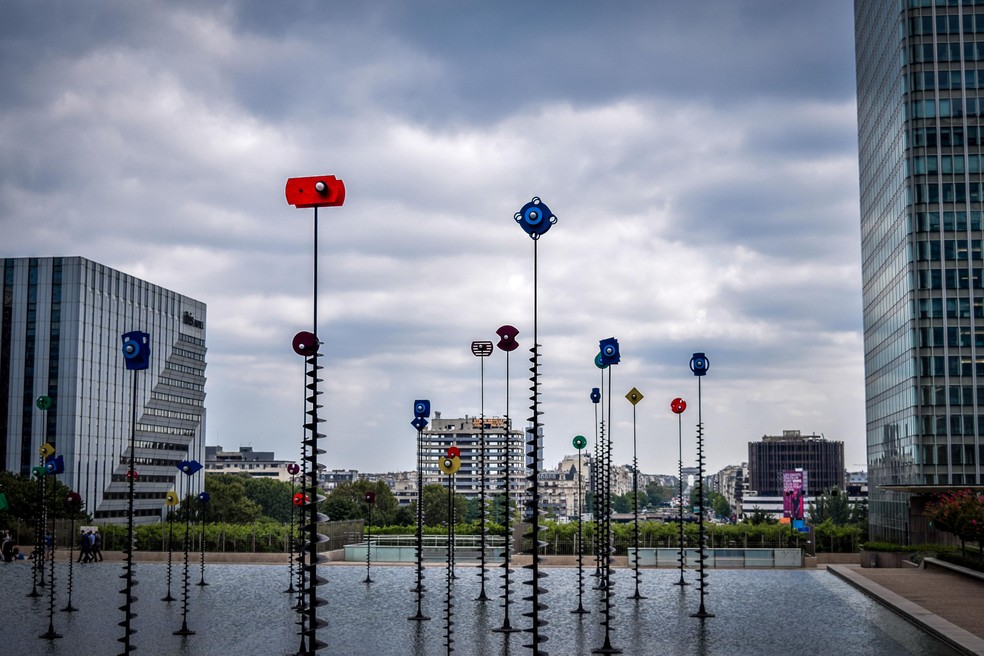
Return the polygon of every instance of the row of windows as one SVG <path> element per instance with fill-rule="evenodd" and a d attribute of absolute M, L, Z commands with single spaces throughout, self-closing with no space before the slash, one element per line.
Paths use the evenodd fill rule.
<path fill-rule="evenodd" d="M 920 127 L 912 129 L 910 133 L 904 134 L 904 147 L 909 148 L 910 144 L 914 147 L 927 147 L 934 148 L 938 146 L 947 147 L 960 147 L 964 146 L 979 147 L 984 143 L 984 128 L 972 125 L 967 127 L 959 126 L 944 126 L 939 128 L 933 127 Z"/>
<path fill-rule="evenodd" d="M 145 415 L 146 415 L 185 420 L 190 421 L 199 421 L 201 415 L 156 408 L 150 408 L 145 410 Z"/>
<path fill-rule="evenodd" d="M 983 242 L 979 239 L 942 239 L 944 240 L 922 241 L 915 243 L 915 260 L 920 261 L 936 261 L 947 260 L 954 261 L 981 260 L 984 255 L 982 248 Z"/>
<path fill-rule="evenodd" d="M 193 406 L 196 409 L 201 409 L 201 403 L 198 399 L 194 399 L 166 393 L 155 391 L 151 393 L 151 399 L 173 403 Z"/>
<path fill-rule="evenodd" d="M 948 447 L 944 445 L 922 445 L 920 452 L 924 465 L 974 465 L 976 461 L 977 450 L 973 444 L 953 444 Z M 973 435 L 972 428 L 974 416 L 961 416 L 951 416 L 951 424 L 955 427 L 959 427 L 964 433 L 951 433 L 951 435 Z M 946 423 L 946 417 L 923 417 L 924 425 L 931 426 L 934 431 L 944 427 Z M 946 435 L 946 430 L 942 432 L 924 433 L 928 435 Z M 961 419 L 966 420 L 971 425 L 967 426 Z M 984 445 L 981 445 L 981 452 L 984 456 Z M 966 432 L 967 427 L 971 427 L 971 432 Z"/>
<path fill-rule="evenodd" d="M 180 460 L 173 460 L 160 458 L 140 457 L 135 457 L 133 463 L 135 467 L 144 465 L 149 466 L 158 466 L 177 467 Z M 120 464 L 128 467 L 130 464 L 130 457 L 120 457 Z M 146 479 L 140 476 L 140 480 L 146 480 Z M 173 477 L 168 480 L 173 482 Z"/>
<path fill-rule="evenodd" d="M 970 69 L 968 70 L 940 70 L 935 72 L 931 70 L 911 72 L 907 78 L 908 88 L 904 88 L 902 92 L 914 91 L 977 89 L 984 88 L 984 70 Z"/>
<path fill-rule="evenodd" d="M 140 431 L 192 437 L 195 435 L 195 430 L 191 429 L 184 429 L 165 426 L 160 426 L 141 423 L 138 423 L 135 428 Z"/>
<path fill-rule="evenodd" d="M 139 479 L 138 480 L 143 483 L 174 483 L 175 476 L 151 475 L 145 475 L 138 472 Z M 118 483 L 127 483 L 128 481 L 124 474 L 113 474 L 111 480 Z M 128 461 L 122 464 L 129 465 Z"/>
<path fill-rule="evenodd" d="M 979 230 L 984 229 L 984 212 L 979 211 L 963 212 L 946 211 L 948 212 L 917 212 L 915 216 L 916 232 L 938 232 L 941 228 L 945 231 L 966 231 L 968 227 L 972 230 Z"/>
<path fill-rule="evenodd" d="M 984 33 L 984 14 L 971 14 L 955 15 L 920 16 L 910 17 L 908 21 L 908 36 L 930 35 L 934 33 L 939 34 Z"/>
<path fill-rule="evenodd" d="M 134 443 L 136 448 L 163 450 L 188 451 L 188 446 L 177 444 L 171 442 L 167 442 L 146 440 L 135 440 Z"/>
<path fill-rule="evenodd" d="M 948 203 L 966 203 L 968 200 L 973 203 L 981 202 L 984 198 L 984 185 L 979 182 L 972 182 L 968 184 L 961 182 L 945 182 L 941 183 L 930 183 L 914 184 L 906 188 L 906 204 L 933 204 L 941 202 Z"/>
<path fill-rule="evenodd" d="M 923 319 L 940 318 L 971 318 L 984 318 L 984 299 L 980 298 L 969 299 L 965 298 L 950 298 L 944 299 L 935 298 L 931 299 L 918 299 L 918 317 Z M 944 311 L 944 300 L 945 302 L 945 314 Z"/>
<path fill-rule="evenodd" d="M 908 53 L 910 63 L 933 63 L 934 61 L 960 63 L 962 53 L 964 61 L 984 61 L 984 42 L 969 41 L 962 44 L 958 42 L 941 42 L 936 44 L 935 49 L 933 43 L 918 43 L 910 46 Z"/>
<path fill-rule="evenodd" d="M 968 97 L 962 100 L 958 98 L 942 98 L 938 99 L 930 98 L 912 101 L 903 105 L 903 120 L 915 119 L 946 118 L 977 117 L 984 117 L 984 98 Z"/>
<path fill-rule="evenodd" d="M 203 339 L 182 333 L 179 333 L 178 340 L 204 347 L 206 343 L 204 339 Z"/>
<path fill-rule="evenodd" d="M 186 389 L 198 391 L 204 391 L 204 384 L 185 381 L 162 376 L 159 380 L 160 384 Z"/>
<path fill-rule="evenodd" d="M 926 157 L 920 156 L 905 160 L 905 175 L 915 174 L 919 175 L 948 174 L 981 173 L 984 168 L 984 155 L 973 154 L 966 157 L 959 155 L 932 156 Z"/>
<path fill-rule="evenodd" d="M 954 7 L 960 5 L 967 6 L 980 5 L 984 5 L 984 0 L 907 0 L 907 6 L 910 8 L 926 8 L 934 6 L 939 7 L 949 6 Z"/>
<path fill-rule="evenodd" d="M 918 358 L 918 376 L 942 376 L 946 375 L 955 376 L 971 376 L 975 374 L 979 376 L 984 376 L 984 360 L 979 357 L 975 360 L 968 356 L 955 355 L 957 356 L 922 356 Z"/>
<path fill-rule="evenodd" d="M 984 327 L 955 326 L 947 327 L 926 327 L 918 329 L 918 346 L 924 348 L 948 346 L 953 347 L 968 347 L 973 346 L 984 347 Z M 982 402 L 984 402 L 984 395 L 981 395 Z"/>
<path fill-rule="evenodd" d="M 975 436 L 975 424 L 984 428 L 984 416 L 950 414 L 948 415 L 922 416 L 920 422 L 921 433 L 926 436 Z M 954 445 L 950 447 L 958 452 L 951 454 L 951 464 L 974 464 L 973 454 L 974 445 Z M 938 458 L 934 461 L 928 461 L 924 464 L 946 463 L 946 446 L 937 446 L 942 452 L 937 453 Z"/>
<path fill-rule="evenodd" d="M 952 406 L 975 406 L 975 386 L 969 385 L 926 385 L 920 387 L 920 401 L 923 406 L 944 406 L 948 404 Z M 984 401 L 984 386 L 976 386 L 977 398 Z M 984 422 L 980 425 L 984 428 Z"/>
<path fill-rule="evenodd" d="M 205 355 L 201 353 L 193 352 L 178 348 L 173 348 L 173 354 L 176 355 L 192 359 L 203 361 L 205 360 Z"/>
<path fill-rule="evenodd" d="M 198 376 L 204 376 L 204 370 L 201 368 L 197 368 L 189 367 L 184 365 L 169 363 L 167 368 L 179 372 L 187 373 Z"/>
<path fill-rule="evenodd" d="M 921 270 L 917 272 L 917 288 L 922 289 L 981 289 L 984 284 L 984 269 L 946 269 L 942 271 L 938 269 L 931 270 Z"/>
<path fill-rule="evenodd" d="M 96 511 L 95 515 L 95 519 L 103 519 L 127 517 L 128 513 L 126 509 L 121 510 Z M 138 508 L 133 510 L 133 515 L 140 517 L 159 516 L 162 512 L 158 509 L 140 509 Z"/>
<path fill-rule="evenodd" d="M 163 495 L 159 492 L 134 492 L 134 499 L 146 499 L 159 500 L 163 504 L 165 500 Z M 112 492 L 103 494 L 103 500 L 128 500 L 129 497 L 128 492 Z"/>

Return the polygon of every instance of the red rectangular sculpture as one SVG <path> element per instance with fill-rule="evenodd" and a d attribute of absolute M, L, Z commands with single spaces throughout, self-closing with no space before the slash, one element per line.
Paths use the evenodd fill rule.
<path fill-rule="evenodd" d="M 286 198 L 288 203 L 298 208 L 337 206 L 343 205 L 345 198 L 345 189 L 343 181 L 332 175 L 291 178 L 287 180 L 285 191 Z"/>

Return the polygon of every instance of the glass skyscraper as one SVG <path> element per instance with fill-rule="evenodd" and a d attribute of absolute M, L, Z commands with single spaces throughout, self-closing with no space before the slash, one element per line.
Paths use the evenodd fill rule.
<path fill-rule="evenodd" d="M 951 487 L 981 484 L 984 389 L 984 174 L 984 0 L 855 0 L 867 439 L 871 537 L 905 543 L 921 536 L 925 529 L 914 510 L 928 494 Z"/>
<path fill-rule="evenodd" d="M 204 460 L 205 418 L 205 304 L 80 257 L 48 258 L 0 258 L 3 297 L 0 318 L 0 468 L 26 476 L 40 463 L 39 447 L 47 441 L 65 459 L 65 472 L 57 478 L 83 497 L 85 511 L 101 522 L 124 522 L 126 517 L 131 432 L 135 430 L 135 519 L 142 524 L 161 520 L 166 492 L 176 489 L 181 496 L 202 490 L 203 471 L 189 479 L 176 468 L 180 460 Z M 122 351 L 122 333 L 141 331 L 150 334 L 151 351 L 150 366 L 146 371 L 126 371 Z M 136 424 L 131 421 L 134 380 L 137 384 Z M 41 410 L 36 401 L 42 395 L 52 399 L 51 409 Z"/>

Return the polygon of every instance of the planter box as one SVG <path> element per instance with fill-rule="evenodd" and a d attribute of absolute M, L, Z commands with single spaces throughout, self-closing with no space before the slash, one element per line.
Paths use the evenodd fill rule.
<path fill-rule="evenodd" d="M 867 551 L 861 550 L 861 564 L 862 568 L 901 568 L 906 556 L 905 552 L 885 552 Z"/>

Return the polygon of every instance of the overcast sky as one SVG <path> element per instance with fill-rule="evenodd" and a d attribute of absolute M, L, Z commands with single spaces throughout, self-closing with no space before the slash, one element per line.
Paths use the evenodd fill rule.
<path fill-rule="evenodd" d="M 290 349 L 293 335 L 312 326 L 312 212 L 287 206 L 283 190 L 288 177 L 333 173 L 346 182 L 346 204 L 320 211 L 320 336 L 325 343 L 325 465 L 370 472 L 414 468 L 413 400 L 426 397 L 444 417 L 480 414 L 481 369 L 469 346 L 507 323 L 519 328 L 521 348 L 511 355 L 510 411 L 515 421 L 528 417 L 528 354 L 533 326 L 533 243 L 512 218 L 524 203 L 539 195 L 559 219 L 538 244 L 539 325 L 546 464 L 554 467 L 578 433 L 595 440 L 590 390 L 602 379 L 593 362 L 600 338 L 617 337 L 623 360 L 612 372 L 614 462 L 632 459 L 632 407 L 623 395 L 634 386 L 644 394 L 635 418 L 641 471 L 675 473 L 678 424 L 668 405 L 678 395 L 690 403 L 683 420 L 685 466 L 694 463 L 698 380 L 687 367 L 693 352 L 705 351 L 712 367 L 701 383 L 708 472 L 747 460 L 747 442 L 794 428 L 844 442 L 848 469 L 865 468 L 853 11 L 851 1 L 730 0 L 617 2 L 247 2 L 68 2 L 9 0 L 0 4 L 0 256 L 83 256 L 208 303 L 207 444 L 275 451 L 280 458 L 297 457 L 303 432 L 303 361 Z M 499 351 L 485 361 L 485 414 L 504 414 L 506 357 Z"/>

